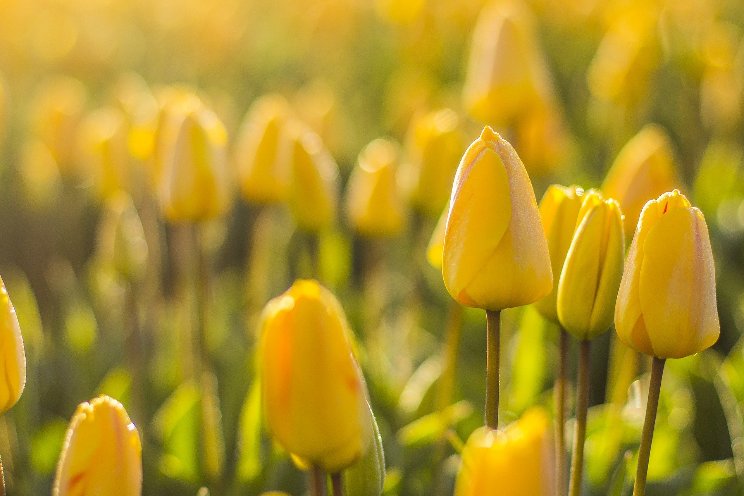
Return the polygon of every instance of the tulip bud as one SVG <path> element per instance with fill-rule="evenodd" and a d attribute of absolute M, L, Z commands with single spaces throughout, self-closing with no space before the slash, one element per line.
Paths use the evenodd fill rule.
<path fill-rule="evenodd" d="M 349 466 L 363 454 L 371 438 L 366 401 L 366 388 L 358 366 L 351 353 L 348 325 L 341 306 L 333 295 L 315 281 L 299 280 L 288 291 L 267 303 L 262 316 L 259 349 L 260 374 L 265 416 L 268 428 L 277 441 L 288 451 L 308 465 L 315 465 L 332 474 Z"/>
<path fill-rule="evenodd" d="M 443 253 L 444 245 L 444 240 L 447 218 L 449 209 L 445 208 L 440 217 L 430 239 L 426 254 L 427 260 L 431 266 L 440 271 L 442 270 Z"/>
<path fill-rule="evenodd" d="M 493 430 L 483 426 L 471 434 L 462 453 L 462 462 L 456 480 L 454 496 L 480 496 L 488 494 L 507 494 L 511 496 L 546 496 L 555 494 L 555 472 L 554 449 L 551 439 L 551 425 L 547 414 L 538 408 L 525 413 L 522 418 L 511 424 L 503 430 Z"/>
<path fill-rule="evenodd" d="M 359 156 L 357 165 L 350 176 L 346 197 L 346 211 L 351 226 L 359 233 L 367 236 L 390 237 L 400 234 L 405 225 L 405 215 L 396 175 L 398 152 L 396 147 L 392 142 L 382 139 L 376 139 L 366 146 Z"/>
<path fill-rule="evenodd" d="M 701 351 L 713 345 L 718 339 L 720 328 L 716 305 L 715 273 L 713 256 L 705 218 L 700 210 L 692 206 L 684 195 L 675 190 L 647 203 L 643 210 L 628 254 L 615 309 L 615 325 L 619 339 L 636 351 L 662 358 L 681 358 Z"/>
<path fill-rule="evenodd" d="M 460 130 L 458 116 L 451 109 L 444 109 L 439 111 L 430 113 L 418 118 L 414 118 L 409 129 L 406 146 L 408 155 L 403 171 L 405 185 L 411 202 L 414 207 L 429 215 L 439 215 L 447 203 L 451 189 L 452 180 L 464 148 L 464 139 Z"/>
<path fill-rule="evenodd" d="M 0 276 L 0 350 L 2 350 L 2 375 L 4 379 L 0 387 L 0 415 L 15 405 L 24 390 L 26 378 L 26 363 L 23 340 L 17 316 L 2 279 Z"/>
<path fill-rule="evenodd" d="M 226 157 L 227 133 L 222 123 L 214 113 L 205 106 L 189 110 L 180 121 L 172 152 L 164 164 L 164 174 L 161 186 L 161 205 L 165 215 L 170 221 L 179 222 L 183 221 L 190 222 L 205 220 L 222 215 L 229 208 L 229 184 Z"/>
<path fill-rule="evenodd" d="M 579 186 L 566 187 L 558 185 L 550 185 L 546 191 L 539 205 L 539 212 L 547 241 L 550 256 L 552 273 L 554 277 L 555 286 L 560 276 L 567 253 L 577 225 L 579 211 L 583 200 L 584 192 Z M 546 318 L 555 322 L 559 322 L 556 308 L 557 290 L 554 286 L 548 295 L 535 303 L 536 309 Z"/>
<path fill-rule="evenodd" d="M 623 147 L 611 167 L 601 188 L 604 195 L 616 199 L 620 204 L 625 215 L 624 228 L 626 236 L 630 236 L 635 229 L 641 210 L 646 202 L 680 185 L 677 174 L 670 141 L 661 127 L 652 124 L 646 126 Z"/>
<path fill-rule="evenodd" d="M 612 322 L 614 305 L 623 270 L 624 242 L 621 211 L 617 202 L 612 199 L 604 200 L 599 192 L 593 190 L 586 193 L 578 217 L 579 221 L 565 259 L 557 290 L 557 311 L 560 323 L 566 330 L 580 340 L 592 339 L 609 328 Z"/>
<path fill-rule="evenodd" d="M 284 201 L 287 196 L 289 178 L 286 164 L 281 159 L 281 150 L 286 146 L 285 127 L 290 114 L 289 104 L 283 97 L 276 95 L 268 95 L 257 100 L 250 109 L 239 132 L 235 148 L 234 161 L 238 172 L 241 190 L 246 201 L 257 203 L 275 203 Z"/>
<path fill-rule="evenodd" d="M 58 466 L 52 494 L 58 496 L 113 494 L 124 496 L 135 496 L 141 494 L 142 475 L 140 438 L 137 430 L 121 404 L 108 396 L 102 395 L 89 402 L 83 402 L 77 408 L 69 426 Z"/>
<path fill-rule="evenodd" d="M 443 261 L 443 276 L 446 287 L 454 299 L 463 305 L 490 310 L 498 310 L 533 303 L 549 293 L 553 284 L 548 248 L 531 183 L 522 163 L 512 146 L 487 126 L 479 138 L 474 141 L 466 151 L 458 168 L 453 187 L 445 234 Z"/>
<path fill-rule="evenodd" d="M 125 192 L 119 192 L 119 194 L 112 196 L 106 204 L 98 237 L 97 256 L 103 263 L 121 277 L 129 281 L 139 280 L 143 277 L 146 269 L 148 250 L 143 227 L 139 216 L 130 197 Z"/>
<path fill-rule="evenodd" d="M 313 132 L 302 127 L 293 132 L 288 144 L 288 149 L 291 181 L 290 188 L 289 207 L 298 226 L 303 229 L 310 231 L 316 231 L 332 226 L 336 216 L 339 172 L 338 166 L 323 145 L 319 136 Z"/>
<path fill-rule="evenodd" d="M 126 125 L 121 111 L 114 108 L 105 108 L 92 113 L 85 119 L 81 125 L 79 140 L 81 155 L 87 166 L 87 171 L 92 177 L 97 194 L 102 199 L 106 199 L 121 189 L 127 189 L 129 185 L 129 171 L 130 167 L 128 150 Z"/>

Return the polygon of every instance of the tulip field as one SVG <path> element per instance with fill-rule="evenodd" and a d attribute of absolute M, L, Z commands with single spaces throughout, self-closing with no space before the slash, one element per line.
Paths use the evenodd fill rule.
<path fill-rule="evenodd" d="M 300 3 L 290 0 L 0 0 L 0 495 L 100 496 L 179 495 L 208 496 L 744 496 L 744 7 L 740 0 L 314 0 Z"/>

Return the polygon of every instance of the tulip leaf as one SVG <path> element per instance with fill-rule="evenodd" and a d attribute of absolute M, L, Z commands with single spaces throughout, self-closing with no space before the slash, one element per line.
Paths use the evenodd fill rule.
<path fill-rule="evenodd" d="M 121 367 L 117 367 L 109 372 L 103 379 L 96 390 L 99 394 L 104 394 L 116 399 L 124 405 L 129 404 L 132 381 L 131 376 L 127 370 Z"/>
<path fill-rule="evenodd" d="M 252 482 L 260 473 L 263 465 L 262 458 L 262 418 L 260 381 L 256 379 L 251 385 L 241 412 L 239 427 L 239 447 L 237 472 L 239 480 L 243 482 Z"/>
<path fill-rule="evenodd" d="M 177 388 L 155 415 L 155 426 L 163 444 L 163 453 L 160 460 L 160 469 L 166 476 L 176 479 L 192 482 L 197 480 L 199 475 L 199 439 L 200 395 L 195 383 L 187 382 Z"/>
<path fill-rule="evenodd" d="M 351 271 L 351 261 L 350 257 L 351 249 L 349 240 L 338 231 L 323 231 L 319 236 L 318 255 L 319 273 L 322 281 L 331 287 L 337 287 L 343 284 L 348 278 Z"/>
<path fill-rule="evenodd" d="M 368 419 L 372 433 L 372 441 L 361 458 L 344 472 L 344 485 L 346 490 L 346 494 L 358 496 L 378 496 L 382 494 L 385 477 L 385 461 L 381 435 L 373 413 L 368 402 Z"/>
<path fill-rule="evenodd" d="M 399 430 L 397 436 L 399 443 L 403 446 L 413 446 L 425 444 L 430 444 L 442 438 L 448 429 L 469 416 L 473 410 L 469 402 L 463 400 L 446 408 L 440 412 L 435 412 L 424 416 L 410 423 Z"/>
<path fill-rule="evenodd" d="M 703 495 L 710 496 L 725 496 L 735 494 L 740 494 L 737 484 L 736 473 L 733 460 L 728 459 L 709 462 L 704 463 L 698 466 L 694 474 L 690 489 L 683 494 L 683 496 Z"/>
<path fill-rule="evenodd" d="M 73 351 L 81 354 L 90 350 L 96 339 L 97 335 L 97 324 L 96 319 L 92 310 L 89 306 L 81 301 L 76 301 L 69 310 L 65 318 L 65 338 L 67 343 Z"/>
<path fill-rule="evenodd" d="M 511 376 L 509 390 L 509 409 L 517 413 L 523 412 L 528 408 L 536 403 L 537 398 L 542 391 L 548 369 L 545 339 L 546 331 L 546 322 L 534 308 L 530 306 L 524 309 L 519 327 L 519 331 L 516 335 L 516 345 L 511 370 Z"/>

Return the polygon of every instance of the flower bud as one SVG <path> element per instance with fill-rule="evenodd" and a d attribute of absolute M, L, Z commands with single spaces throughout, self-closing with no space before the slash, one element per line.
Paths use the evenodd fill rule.
<path fill-rule="evenodd" d="M 286 145 L 285 128 L 290 115 L 289 105 L 283 97 L 276 95 L 269 95 L 261 98 L 255 102 L 247 114 L 239 132 L 235 146 L 234 161 L 238 173 L 242 195 L 246 201 L 256 203 L 276 203 L 286 201 L 289 179 L 286 164 L 281 159 L 281 151 Z"/>
<path fill-rule="evenodd" d="M 87 167 L 86 171 L 92 178 L 97 195 L 102 199 L 106 199 L 115 193 L 129 187 L 129 174 L 130 166 L 128 149 L 126 123 L 120 110 L 113 108 L 104 108 L 92 113 L 82 122 L 78 141 L 81 152 L 81 157 Z"/>
<path fill-rule="evenodd" d="M 167 219 L 176 222 L 192 222 L 210 219 L 225 213 L 229 206 L 229 184 L 226 157 L 227 133 L 222 123 L 214 113 L 203 105 L 187 112 L 180 121 L 173 148 L 164 165 L 164 174 L 161 186 L 161 205 Z"/>
<path fill-rule="evenodd" d="M 130 197 L 125 193 L 121 191 L 109 199 L 106 204 L 98 236 L 97 257 L 105 266 L 113 270 L 117 275 L 130 282 L 140 280 L 145 274 L 147 266 L 148 249 L 142 224 L 136 209 Z"/>
<path fill-rule="evenodd" d="M 488 494 L 502 494 L 512 496 L 546 496 L 555 494 L 555 472 L 554 449 L 551 439 L 551 426 L 548 416 L 543 410 L 533 409 L 525 413 L 520 419 L 501 430 L 493 430 L 483 426 L 471 434 L 462 452 L 462 460 L 456 481 L 454 496 L 480 496 Z"/>
<path fill-rule="evenodd" d="M 300 228 L 310 231 L 317 231 L 331 226 L 336 218 L 339 173 L 338 166 L 324 146 L 317 134 L 299 125 L 298 129 L 291 133 L 287 149 L 290 172 L 290 187 L 289 206 L 296 223 Z"/>
<path fill-rule="evenodd" d="M 391 237 L 400 234 L 405 226 L 404 206 L 398 186 L 396 171 L 398 156 L 397 148 L 392 142 L 382 139 L 376 139 L 366 146 L 359 156 L 357 164 L 349 180 L 346 198 L 346 210 L 349 222 L 355 231 L 366 236 Z"/>
<path fill-rule="evenodd" d="M 556 288 L 570 244 L 576 228 L 579 212 L 583 199 L 584 191 L 578 186 L 565 187 L 558 185 L 550 185 L 546 191 L 539 205 L 539 212 L 547 241 L 550 256 L 552 273 L 554 277 L 554 287 L 548 295 L 535 303 L 536 309 L 546 318 L 554 322 L 558 322 L 558 318 L 556 306 L 557 292 Z"/>
<path fill-rule="evenodd" d="M 454 181 L 445 233 L 443 260 L 443 276 L 446 287 L 453 298 L 463 305 L 490 310 L 497 310 L 533 303 L 549 293 L 553 283 L 548 249 L 531 182 L 520 159 L 511 145 L 487 126 L 479 138 L 472 143 L 463 156 Z"/>
<path fill-rule="evenodd" d="M 457 114 L 449 109 L 444 109 L 413 119 L 408 134 L 406 146 L 408 155 L 403 174 L 406 189 L 413 207 L 431 216 L 439 215 L 448 202 L 453 177 L 465 147 L 463 135 L 459 128 L 459 120 Z"/>
<path fill-rule="evenodd" d="M 611 167 L 601 188 L 604 195 L 617 200 L 620 204 L 625 215 L 624 228 L 626 236 L 630 236 L 635 229 L 641 210 L 646 202 L 680 185 L 677 174 L 670 141 L 663 129 L 656 125 L 651 124 L 646 126 L 623 147 Z"/>
<path fill-rule="evenodd" d="M 557 311 L 560 323 L 567 331 L 580 340 L 591 339 L 608 330 L 612 322 L 614 306 L 623 270 L 624 242 L 621 211 L 617 202 L 612 199 L 604 200 L 599 192 L 593 190 L 586 193 L 578 216 L 579 220 L 564 262 L 557 290 Z"/>
<path fill-rule="evenodd" d="M 17 316 L 2 279 L 0 276 L 0 350 L 2 350 L 2 360 L 1 364 L 3 381 L 0 387 L 0 415 L 15 405 L 24 390 L 26 379 L 26 363 L 23 340 Z"/>
<path fill-rule="evenodd" d="M 615 309 L 615 326 L 619 339 L 636 351 L 662 358 L 681 358 L 701 351 L 713 345 L 718 339 L 720 328 L 716 305 L 715 270 L 706 221 L 701 211 L 691 205 L 685 196 L 675 190 L 648 202 L 642 212 L 628 254 Z"/>
<path fill-rule="evenodd" d="M 366 401 L 366 388 L 358 366 L 352 355 L 348 327 L 342 308 L 334 296 L 315 281 L 299 280 L 287 291 L 267 304 L 262 314 L 259 350 L 260 375 L 266 423 L 271 433 L 284 448 L 307 465 L 315 465 L 331 473 L 337 472 L 349 466 L 363 454 L 371 438 Z"/>
<path fill-rule="evenodd" d="M 141 494 L 142 472 L 140 439 L 137 430 L 121 404 L 108 396 L 102 395 L 91 401 L 82 403 L 78 406 L 71 420 L 58 466 L 52 494 L 58 496 L 113 494 L 124 496 L 136 496 Z"/>

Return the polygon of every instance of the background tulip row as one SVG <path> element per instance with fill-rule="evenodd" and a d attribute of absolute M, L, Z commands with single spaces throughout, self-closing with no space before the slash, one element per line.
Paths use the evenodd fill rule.
<path fill-rule="evenodd" d="M 665 337 L 663 352 L 633 340 L 633 311 L 624 322 L 613 314 L 616 294 L 602 294 L 599 313 L 583 314 L 587 288 L 567 284 L 560 303 L 560 270 L 582 281 L 593 246 L 624 246 L 596 256 L 608 266 L 625 257 L 645 202 L 677 189 L 705 216 L 714 258 L 717 300 L 696 292 L 689 308 L 704 308 L 708 324 L 716 305 L 721 335 L 710 350 L 666 363 L 645 494 L 744 494 L 744 195 L 744 10 L 737 0 L 401 1 L 315 0 L 299 9 L 293 0 L 147 1 L 35 0 L 2 4 L 0 19 L 0 275 L 15 308 L 25 348 L 26 384 L 18 403 L 0 416 L 0 451 L 8 494 L 49 494 L 56 474 L 70 480 L 63 450 L 66 433 L 98 407 L 117 420 L 101 428 L 100 440 L 126 429 L 126 417 L 115 397 L 136 426 L 142 450 L 142 494 L 259 494 L 273 490 L 304 495 L 313 463 L 335 474 L 342 466 L 347 494 L 453 494 L 460 467 L 490 467 L 483 484 L 507 494 L 536 494 L 526 483 L 562 479 L 542 457 L 555 426 L 558 370 L 565 371 L 564 476 L 567 487 L 575 424 L 580 344 L 566 340 L 568 360 L 560 360 L 561 326 L 580 339 L 591 339 L 582 495 L 629 494 L 633 485 L 652 361 L 620 344 L 610 322 L 645 354 L 681 356 L 713 344 L 709 335 L 696 344 Z M 513 309 L 544 294 L 540 275 L 509 265 L 498 273 L 515 279 L 496 295 L 473 279 L 491 274 L 475 255 L 446 253 L 447 207 L 459 161 L 487 124 L 510 142 L 530 177 L 551 256 L 553 298 Z M 297 279 L 316 279 L 336 302 L 352 360 L 339 366 L 338 377 L 360 385 L 364 403 L 338 395 L 324 381 L 335 376 L 321 357 L 346 349 L 329 337 L 329 349 L 316 349 L 317 341 L 260 341 L 271 316 L 301 292 Z M 483 429 L 487 344 L 484 314 L 454 301 L 490 309 L 500 307 L 501 387 L 497 417 L 503 435 Z M 474 199 L 450 228 L 496 245 L 506 231 L 504 189 L 483 200 Z M 361 414 L 362 456 L 312 451 L 331 438 L 294 437 L 313 417 L 344 434 L 351 411 Z M 338 416 L 314 417 L 267 396 L 266 385 L 290 376 L 291 362 L 319 374 L 303 402 Z M 554 255 L 569 248 L 577 208 L 597 210 L 587 238 L 614 222 L 611 197 L 624 216 L 621 236 L 589 244 L 565 266 Z M 5 410 L 18 398 L 17 332 L 2 306 L 0 345 L 7 382 L 0 389 Z M 95 475 L 94 467 L 81 467 L 93 479 L 125 491 L 133 479 Z M 679 242 L 653 257 L 668 261 L 693 253 Z M 594 205 L 560 203 L 581 190 L 552 185 L 581 185 Z M 99 455 L 129 467 L 131 454 L 106 448 Z M 702 258 L 692 256 L 680 280 L 696 280 Z M 654 286 L 660 304 L 645 319 L 662 316 L 664 287 Z M 484 172 L 475 187 L 504 182 Z M 89 446 L 80 433 L 66 450 Z M 530 260 L 535 246 L 512 253 Z"/>

